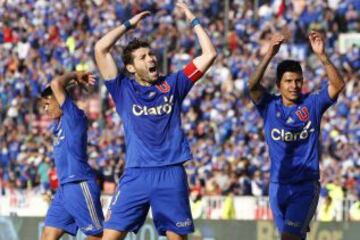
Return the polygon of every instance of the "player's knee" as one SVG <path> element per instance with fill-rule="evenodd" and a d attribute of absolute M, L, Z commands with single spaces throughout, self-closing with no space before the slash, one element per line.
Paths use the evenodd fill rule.
<path fill-rule="evenodd" d="M 101 240 L 103 236 L 103 233 L 99 233 L 101 234 L 92 235 L 87 237 L 86 240 Z"/>
<path fill-rule="evenodd" d="M 105 229 L 103 233 L 102 240 L 121 240 L 125 239 L 125 238 L 127 234 L 127 232 L 123 231 L 118 231 L 109 229 Z"/>
<path fill-rule="evenodd" d="M 169 240 L 187 240 L 187 235 L 181 235 L 174 232 L 168 231 L 167 230 L 166 235 L 168 239 Z"/>
<path fill-rule="evenodd" d="M 45 240 L 48 239 L 48 233 L 44 232 L 46 231 L 44 230 L 41 235 L 41 240 Z"/>
<path fill-rule="evenodd" d="M 42 233 L 41 238 L 41 240 L 56 240 L 60 239 L 60 238 L 62 235 L 62 231 L 58 231 L 51 229 L 45 228 Z"/>
<path fill-rule="evenodd" d="M 301 240 L 301 237 L 298 236 L 291 233 L 290 233 L 285 232 L 281 234 L 281 240 Z"/>

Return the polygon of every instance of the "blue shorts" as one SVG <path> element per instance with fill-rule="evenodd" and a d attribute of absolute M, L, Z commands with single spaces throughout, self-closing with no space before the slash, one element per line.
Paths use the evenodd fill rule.
<path fill-rule="evenodd" d="M 155 227 L 160 235 L 166 235 L 166 231 L 171 231 L 181 235 L 185 235 L 194 231 L 194 227 L 190 208 L 187 178 L 183 165 L 175 165 L 171 166 L 148 168 L 127 168 L 124 173 L 115 192 L 107 213 L 104 228 L 120 231 L 132 232 L 136 233 L 145 222 L 150 206 L 151 208 Z"/>
<path fill-rule="evenodd" d="M 310 181 L 294 184 L 286 184 L 270 183 L 269 195 L 270 199 L 270 204 L 276 225 L 281 234 L 285 232 L 291 233 L 305 239 L 306 234 L 309 230 L 309 225 L 317 207 L 319 197 L 320 185 L 318 181 Z"/>
<path fill-rule="evenodd" d="M 95 181 L 83 181 L 79 182 L 72 182 L 61 185 L 58 189 L 53 200 L 52 201 L 47 213 L 45 220 L 45 226 L 49 226 L 64 230 L 66 232 L 74 236 L 76 235 L 78 228 L 86 235 L 96 235 L 103 232 L 103 228 L 102 226 L 104 218 L 100 201 L 101 190 Z"/>

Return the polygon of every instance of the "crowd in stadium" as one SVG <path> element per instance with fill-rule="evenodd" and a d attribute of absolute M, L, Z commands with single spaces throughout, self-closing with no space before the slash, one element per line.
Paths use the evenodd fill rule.
<path fill-rule="evenodd" d="M 344 53 L 339 51 L 339 35 L 345 33 L 360 32 L 360 2 L 355 0 L 333 1 L 320 0 L 312 1 L 286 1 L 286 5 L 276 5 L 276 1 L 260 1 L 256 9 L 252 1 L 231 0 L 227 22 L 224 10 L 225 1 L 209 0 L 191 0 L 191 5 L 208 31 L 219 53 L 219 57 L 210 71 L 192 90 L 185 100 L 183 106 L 183 126 L 192 147 L 193 160 L 187 163 L 187 168 L 192 195 L 245 195 L 266 196 L 270 163 L 264 139 L 263 124 L 247 93 L 246 83 L 267 49 L 268 40 L 273 32 L 291 32 L 290 41 L 282 47 L 266 75 L 265 84 L 275 92 L 275 67 L 280 60 L 290 58 L 302 61 L 304 73 L 304 92 L 316 90 L 326 83 L 325 70 L 311 52 L 307 38 L 308 29 L 315 29 L 325 32 L 327 40 L 327 51 L 335 65 L 339 68 L 347 84 L 336 105 L 324 115 L 322 127 L 322 142 L 321 181 L 324 188 L 322 192 L 332 194 L 333 198 L 350 198 L 355 200 L 360 194 L 360 83 L 360 46 L 353 45 Z M 55 190 L 57 186 L 55 168 L 52 159 L 52 142 L 49 121 L 41 115 L 35 103 L 40 92 L 53 77 L 65 71 L 82 70 L 97 72 L 93 58 L 94 44 L 104 33 L 142 10 L 150 9 L 153 14 L 137 29 L 120 41 L 117 46 L 118 56 L 117 61 L 121 65 L 121 48 L 134 37 L 147 39 L 155 50 L 163 73 L 179 70 L 198 53 L 199 47 L 191 28 L 182 17 L 174 11 L 174 0 L 71 1 L 15 0 L 3 4 L 0 10 L 0 144 L 0 186 L 3 194 L 9 189 L 34 189 L 38 191 Z M 125 145 L 121 119 L 116 114 L 113 103 L 99 78 L 96 88 L 86 92 L 77 90 L 73 92 L 91 120 L 88 131 L 88 149 L 89 163 L 97 172 L 105 193 L 112 193 L 124 167 Z"/>

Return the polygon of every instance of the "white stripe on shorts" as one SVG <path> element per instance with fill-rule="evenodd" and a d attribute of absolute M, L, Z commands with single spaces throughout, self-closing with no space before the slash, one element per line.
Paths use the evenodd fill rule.
<path fill-rule="evenodd" d="M 87 207 L 89 211 L 92 221 L 94 224 L 96 229 L 100 229 L 101 227 L 101 226 L 94 204 L 87 182 L 81 182 L 80 185 L 82 189 L 83 193 L 84 196 L 86 201 Z"/>

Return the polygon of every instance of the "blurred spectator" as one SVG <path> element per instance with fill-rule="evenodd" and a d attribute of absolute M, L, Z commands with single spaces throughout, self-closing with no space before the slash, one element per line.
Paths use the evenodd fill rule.
<path fill-rule="evenodd" d="M 318 214 L 318 218 L 316 218 L 320 221 L 327 222 L 334 221 L 336 218 L 336 207 L 329 194 L 321 203 L 319 207 Z"/>
<path fill-rule="evenodd" d="M 225 198 L 224 202 L 223 203 L 221 211 L 221 219 L 226 220 L 230 220 L 235 219 L 236 215 L 236 212 L 234 204 L 234 197 L 233 193 L 230 192 Z"/>
<path fill-rule="evenodd" d="M 50 189 L 52 193 L 55 193 L 57 189 L 59 186 L 59 181 L 56 173 L 56 169 L 54 164 L 53 161 L 50 167 L 50 169 L 48 173 L 49 183 Z"/>
<path fill-rule="evenodd" d="M 42 194 L 43 194 L 47 193 L 50 189 L 49 177 L 49 173 L 51 166 L 50 164 L 51 160 L 49 157 L 46 157 L 39 165 L 37 174 L 40 178 L 40 184 L 41 188 L 40 190 Z"/>
<path fill-rule="evenodd" d="M 350 209 L 350 220 L 355 221 L 360 221 L 360 194 L 358 198 L 351 206 Z"/>
<path fill-rule="evenodd" d="M 205 207 L 203 199 L 201 194 L 196 192 L 192 192 L 190 195 L 190 203 L 192 215 L 193 219 L 200 219 L 204 217 L 205 215 Z"/>
<path fill-rule="evenodd" d="M 310 50 L 306 34 L 312 27 L 325 31 L 327 38 L 327 50 L 334 64 L 339 68 L 347 83 L 346 89 L 339 97 L 336 104 L 323 117 L 321 137 L 322 141 L 321 182 L 327 186 L 334 201 L 348 197 L 354 200 L 360 192 L 360 83 L 360 47 L 354 43 L 344 54 L 339 51 L 339 34 L 360 32 L 360 4 L 355 0 L 335 1 L 307 0 L 295 1 L 230 1 L 229 13 L 224 14 L 224 1 L 200 1 L 190 0 L 191 5 L 205 26 L 218 50 L 219 57 L 209 73 L 191 91 L 183 103 L 182 122 L 193 151 L 193 161 L 186 164 L 190 190 L 201 195 L 247 195 L 262 196 L 267 195 L 270 164 L 263 133 L 263 123 L 247 95 L 247 81 L 262 57 L 272 32 L 289 32 L 290 38 L 273 61 L 264 78 L 265 87 L 274 92 L 278 91 L 274 84 L 276 63 L 285 58 L 303 60 L 305 92 L 316 90 L 327 80 L 323 69 Z M 48 185 L 53 192 L 57 187 L 56 170 L 51 160 L 52 144 L 51 135 L 46 130 L 51 124 L 47 118 L 40 115 L 36 106 L 36 98 L 41 90 L 56 74 L 77 69 L 96 72 L 93 56 L 94 43 L 104 33 L 139 11 L 150 9 L 153 14 L 139 27 L 119 41 L 114 50 L 119 53 L 115 60 L 121 65 L 121 50 L 132 37 L 144 38 L 149 41 L 159 59 L 162 73 L 179 70 L 200 51 L 191 28 L 174 9 L 174 0 L 73 1 L 37 0 L 31 1 L 15 0 L 4 3 L 1 8 L 0 43 L 0 181 L 5 193 L 9 189 L 47 189 Z M 114 105 L 102 84 L 86 93 L 75 92 L 76 99 L 87 113 L 90 120 L 88 132 L 88 154 L 90 166 L 96 169 L 105 192 L 111 193 L 123 170 L 126 151 L 122 121 L 115 112 Z M 229 32 L 225 37 L 224 17 L 228 17 Z M 48 180 L 45 173 L 49 167 Z M 259 2 L 258 9 L 253 5 Z M 280 7 L 277 2 L 284 2 Z"/>

